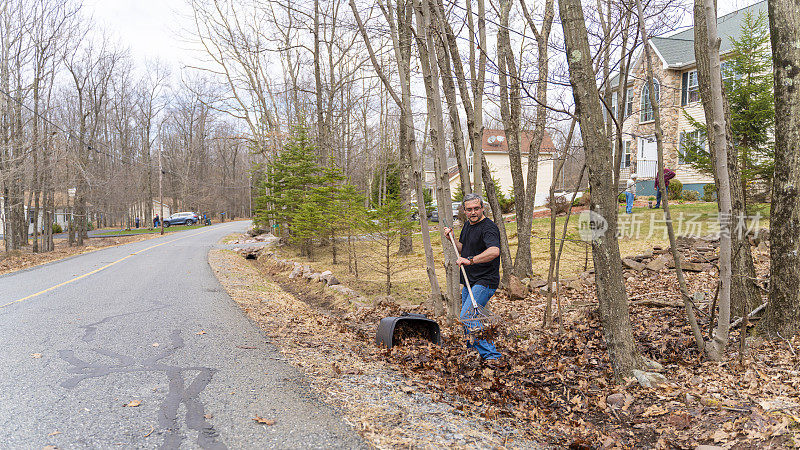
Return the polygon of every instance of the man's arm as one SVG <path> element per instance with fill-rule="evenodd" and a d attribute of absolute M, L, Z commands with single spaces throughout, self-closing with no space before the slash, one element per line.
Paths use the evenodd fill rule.
<path fill-rule="evenodd" d="M 493 247 L 495 246 L 487 248 L 484 252 L 474 256 L 471 261 L 467 258 L 459 257 L 456 264 L 469 266 L 470 265 L 490 262 L 496 258 L 500 256 L 500 251 L 499 247 Z"/>

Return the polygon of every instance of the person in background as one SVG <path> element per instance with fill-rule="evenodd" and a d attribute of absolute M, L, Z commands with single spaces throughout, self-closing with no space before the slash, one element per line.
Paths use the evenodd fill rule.
<path fill-rule="evenodd" d="M 154 228 L 159 226 L 160 222 L 160 218 L 158 214 L 153 218 L 153 224 Z"/>
<path fill-rule="evenodd" d="M 663 172 L 665 183 L 665 190 L 668 191 L 670 180 L 676 176 L 675 172 L 665 167 L 663 170 Z M 659 188 L 659 180 L 657 175 L 654 185 L 656 192 L 656 203 L 655 208 L 659 208 L 661 204 L 661 192 Z"/>
<path fill-rule="evenodd" d="M 637 176 L 635 173 L 630 175 L 630 177 L 627 181 L 625 195 L 626 193 L 626 214 L 632 214 L 632 209 L 636 194 L 636 182 Z"/>
<path fill-rule="evenodd" d="M 140 218 L 137 216 L 135 219 L 135 228 L 137 228 L 138 229 L 140 225 Z"/>

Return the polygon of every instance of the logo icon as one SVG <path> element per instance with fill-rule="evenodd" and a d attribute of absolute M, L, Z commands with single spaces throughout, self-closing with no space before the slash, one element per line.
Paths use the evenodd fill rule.
<path fill-rule="evenodd" d="M 587 210 L 580 213 L 578 220 L 578 231 L 582 240 L 589 242 L 603 237 L 608 229 L 608 224 L 605 218 L 600 214 L 591 210 Z"/>

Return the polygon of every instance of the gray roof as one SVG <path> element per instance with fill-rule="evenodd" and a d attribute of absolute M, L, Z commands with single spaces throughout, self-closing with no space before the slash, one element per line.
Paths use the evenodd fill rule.
<path fill-rule="evenodd" d="M 655 37 L 651 39 L 658 52 L 670 67 L 683 67 L 694 63 L 694 29 L 691 28 L 668 37 Z M 745 16 L 749 12 L 755 17 L 762 13 L 767 14 L 767 1 L 765 0 L 742 9 L 730 13 L 718 18 L 718 34 L 721 38 L 720 55 L 730 52 L 733 48 L 731 37 L 739 37 Z"/>
<path fill-rule="evenodd" d="M 667 37 L 652 37 L 651 42 L 660 56 L 667 64 L 669 68 L 682 68 L 695 63 L 694 38 L 694 27 Z M 763 0 L 752 5 L 730 13 L 718 18 L 718 34 L 721 38 L 720 55 L 730 52 L 733 48 L 731 37 L 736 37 L 740 34 L 745 16 L 749 11 L 755 17 L 762 13 L 767 14 L 767 0 Z M 619 74 L 613 76 L 609 82 L 609 86 L 616 87 L 619 82 Z"/>
<path fill-rule="evenodd" d="M 433 156 L 426 155 L 424 162 L 424 169 L 426 172 L 430 172 L 434 171 L 434 165 Z M 448 157 L 447 162 L 448 168 L 452 168 L 453 166 L 457 166 L 457 159 L 454 157 Z"/>

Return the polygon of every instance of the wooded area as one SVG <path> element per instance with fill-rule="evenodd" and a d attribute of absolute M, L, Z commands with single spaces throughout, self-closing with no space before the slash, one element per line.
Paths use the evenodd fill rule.
<path fill-rule="evenodd" d="M 653 123 L 657 170 L 672 258 L 696 349 L 714 360 L 725 360 L 733 315 L 743 318 L 767 301 L 761 333 L 783 339 L 796 335 L 800 321 L 800 131 L 800 98 L 795 86 L 800 83 L 799 16 L 792 0 L 768 1 L 774 84 L 774 176 L 769 178 L 771 269 L 767 296 L 755 275 L 750 235 L 738 233 L 732 220 L 746 215 L 750 172 L 742 173 L 740 115 L 733 119 L 723 65 L 715 1 L 695 0 L 692 6 L 676 0 L 508 1 L 379 0 L 376 4 L 354 0 L 274 1 L 190 0 L 193 29 L 184 31 L 200 48 L 195 65 L 176 78 L 161 62 L 138 63 L 86 17 L 79 2 L 19 0 L 4 3 L 0 12 L 0 159 L 6 252 L 32 244 L 34 252 L 52 249 L 54 214 L 69 215 L 69 241 L 82 246 L 89 227 L 128 223 L 136 216 L 151 224 L 151 204 L 157 197 L 159 166 L 164 180 L 163 198 L 173 209 L 250 217 L 310 256 L 320 246 L 342 247 L 351 259 L 354 239 L 366 233 L 381 236 L 388 292 L 392 284 L 391 257 L 424 250 L 432 310 L 457 319 L 461 306 L 457 254 L 444 244 L 444 267 L 435 265 L 427 211 L 436 204 L 441 242 L 446 227 L 453 227 L 453 199 L 472 192 L 484 194 L 500 233 L 503 286 L 534 276 L 531 245 L 539 162 L 551 157 L 559 165 L 550 187 L 550 208 L 556 210 L 556 186 L 574 199 L 588 178 L 592 219 L 604 232 L 589 238 L 604 338 L 618 381 L 650 366 L 636 348 L 618 238 L 618 211 L 628 110 L 628 79 L 636 80 L 635 64 L 642 68 L 641 112 Z M 697 308 L 683 276 L 665 176 L 665 97 L 681 95 L 666 85 L 651 39 L 668 35 L 693 21 L 697 85 L 710 149 L 705 162 L 714 177 L 720 223 L 717 289 L 709 334 L 697 326 Z M 507 140 L 508 168 L 491 167 L 483 150 L 484 129 L 502 129 Z M 567 227 L 559 234 L 552 213 L 549 286 L 559 286 L 556 240 L 567 239 Z M 578 185 L 565 188 L 559 174 L 566 161 L 580 161 Z M 508 169 L 513 185 L 509 192 L 497 192 L 496 171 Z M 516 222 L 516 252 L 512 256 L 506 222 Z M 540 153 L 546 133 L 555 137 L 553 153 Z M 42 213 L 45 226 L 28 235 L 28 224 Z M 513 214 L 504 216 L 500 197 L 513 197 Z M 546 326 L 563 325 L 547 306 Z M 413 234 L 421 229 L 423 249 L 414 248 Z M 526 149 L 521 134 L 533 132 Z"/>

